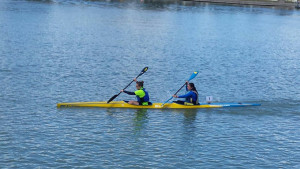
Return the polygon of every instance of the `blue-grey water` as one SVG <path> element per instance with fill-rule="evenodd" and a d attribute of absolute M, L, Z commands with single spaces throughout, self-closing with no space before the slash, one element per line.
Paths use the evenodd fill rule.
<path fill-rule="evenodd" d="M 177 3 L 173 4 L 155 3 L 145 3 L 141 1 L 123 1 L 54 0 L 52 1 L 0 0 L 0 168 L 300 168 L 300 11 L 285 9 L 242 6 L 227 6 L 197 3 Z M 100 101 L 107 100 L 130 82 L 146 65 L 150 68 L 140 79 L 145 81 L 145 86 L 150 94 L 152 102 L 162 102 L 169 98 L 189 77 L 193 71 L 200 70 L 199 75 L 193 80 L 200 94 L 200 101 L 205 101 L 205 96 L 213 96 L 216 102 L 249 102 L 262 103 L 260 107 L 185 110 L 151 110 L 123 109 L 79 108 L 56 109 L 57 102 Z M 131 96 L 122 94 L 115 100 L 135 99 Z M 128 90 L 134 90 L 134 84 Z"/>

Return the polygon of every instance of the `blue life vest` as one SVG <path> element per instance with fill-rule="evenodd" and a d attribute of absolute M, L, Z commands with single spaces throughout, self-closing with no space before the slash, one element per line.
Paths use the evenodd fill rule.
<path fill-rule="evenodd" d="M 150 98 L 149 100 L 149 95 L 147 91 L 146 92 L 145 88 L 141 89 L 145 92 L 145 96 L 141 98 L 139 96 L 135 96 L 137 97 L 137 101 L 140 103 L 147 102 L 149 102 Z"/>
<path fill-rule="evenodd" d="M 184 95 L 178 96 L 178 98 L 185 98 L 187 103 L 192 103 L 196 105 L 199 104 L 198 95 L 199 94 L 195 91 L 189 91 L 188 93 Z"/>

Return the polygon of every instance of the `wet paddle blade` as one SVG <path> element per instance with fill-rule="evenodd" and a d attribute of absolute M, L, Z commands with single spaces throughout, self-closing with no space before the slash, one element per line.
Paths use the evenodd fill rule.
<path fill-rule="evenodd" d="M 109 103 L 115 99 L 118 95 L 114 95 L 114 96 L 110 98 L 107 102 L 108 103 Z"/>
<path fill-rule="evenodd" d="M 145 73 L 148 69 L 148 67 L 145 67 L 141 72 L 141 73 Z"/>
<path fill-rule="evenodd" d="M 195 71 L 190 77 L 188 81 L 192 80 L 193 79 L 198 75 L 199 71 Z"/>

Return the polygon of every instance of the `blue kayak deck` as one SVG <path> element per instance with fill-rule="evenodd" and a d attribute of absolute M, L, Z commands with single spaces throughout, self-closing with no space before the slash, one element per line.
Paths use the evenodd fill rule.
<path fill-rule="evenodd" d="M 231 102 L 227 103 L 219 103 L 215 102 L 217 103 L 200 103 L 200 105 L 216 105 L 224 107 L 238 107 L 253 106 L 261 106 L 261 104 L 257 103 L 229 103 Z"/>

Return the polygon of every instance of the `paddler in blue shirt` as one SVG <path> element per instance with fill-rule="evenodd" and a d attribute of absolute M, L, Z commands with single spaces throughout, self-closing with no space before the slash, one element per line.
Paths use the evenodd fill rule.
<path fill-rule="evenodd" d="M 149 105 L 149 95 L 145 88 L 143 88 L 143 86 L 144 82 L 142 81 L 137 81 L 135 78 L 134 81 L 136 81 L 136 88 L 137 90 L 135 92 L 131 92 L 123 90 L 120 91 L 123 92 L 129 95 L 136 95 L 137 99 L 137 101 L 134 101 L 132 100 L 127 103 L 134 105 Z"/>
<path fill-rule="evenodd" d="M 177 95 L 173 95 L 174 98 L 184 98 L 186 99 L 184 103 L 184 101 L 174 101 L 175 103 L 187 105 L 198 105 L 199 103 L 198 97 L 198 93 L 194 84 L 195 83 L 192 83 L 186 82 L 186 89 L 188 92 L 187 94 L 178 96 Z"/>

